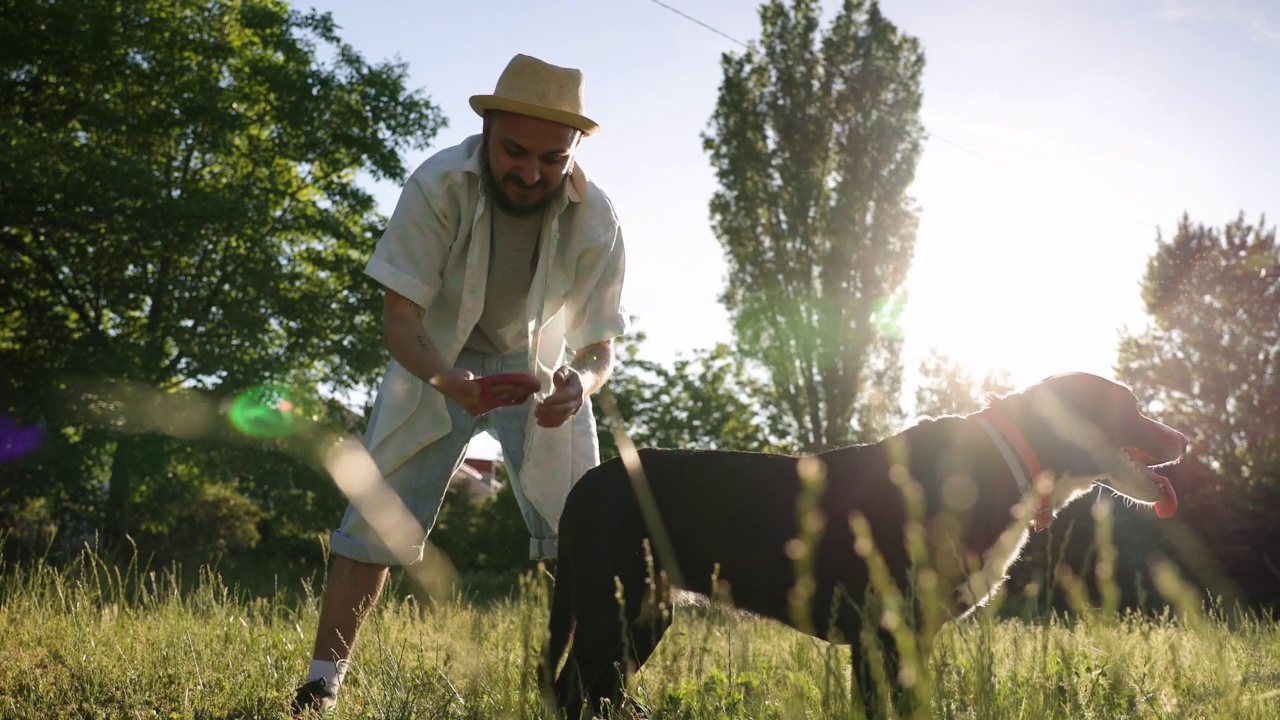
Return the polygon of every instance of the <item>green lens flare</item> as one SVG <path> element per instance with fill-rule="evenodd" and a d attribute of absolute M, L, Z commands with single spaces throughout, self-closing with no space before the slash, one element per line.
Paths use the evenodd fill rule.
<path fill-rule="evenodd" d="M 237 396 L 232 402 L 227 413 L 228 420 L 240 433 L 257 438 L 281 438 L 294 432 L 304 424 L 300 404 L 291 399 L 288 388 L 276 385 L 260 385 L 251 388 Z"/>
<path fill-rule="evenodd" d="M 893 339 L 901 339 L 904 335 L 901 323 L 901 318 L 906 302 L 906 293 L 898 292 L 891 296 L 877 301 L 870 319 L 872 325 L 881 336 Z"/>

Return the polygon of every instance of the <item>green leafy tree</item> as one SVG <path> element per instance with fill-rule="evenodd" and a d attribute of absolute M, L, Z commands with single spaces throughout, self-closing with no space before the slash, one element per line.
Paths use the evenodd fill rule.
<path fill-rule="evenodd" d="M 645 338 L 642 332 L 618 344 L 616 370 L 608 385 L 627 433 L 637 447 L 724 449 L 785 452 L 793 449 L 781 435 L 781 427 L 752 400 L 763 392 L 761 381 L 749 374 L 740 360 L 725 343 L 694 351 L 691 357 L 678 357 L 670 367 L 641 358 L 639 349 Z M 618 454 L 613 436 L 614 419 L 606 410 L 608 404 L 598 401 L 593 404 L 604 459 Z"/>
<path fill-rule="evenodd" d="M 820 29 L 821 4 L 815 0 L 771 1 L 761 7 L 762 38 L 740 54 L 725 54 L 718 102 L 703 142 L 720 185 L 710 204 L 713 228 L 728 257 L 729 279 L 722 299 L 731 314 L 739 352 L 767 370 L 765 405 L 784 409 L 790 437 L 805 451 L 877 438 L 902 419 L 897 399 L 901 386 L 900 339 L 895 316 L 905 298 L 902 288 L 914 251 L 917 216 L 906 190 L 913 180 L 923 132 L 919 117 L 923 55 L 917 40 L 901 32 L 883 16 L 876 1 L 844 0 L 827 29 Z"/>
<path fill-rule="evenodd" d="M 976 412 L 983 407 L 983 399 L 990 395 L 1000 396 L 1015 391 L 1008 370 L 994 370 L 987 373 L 980 383 L 973 378 L 970 372 L 961 364 L 935 349 L 920 363 L 920 381 L 915 392 L 915 411 L 918 416 L 935 417 L 946 415 L 962 415 Z"/>
<path fill-rule="evenodd" d="M 1280 349 L 1280 251 L 1274 226 L 1268 229 L 1264 217 L 1249 225 L 1242 214 L 1219 228 L 1193 223 L 1184 213 L 1171 239 L 1159 235 L 1142 284 L 1142 297 L 1151 322 L 1149 328 L 1121 337 L 1117 373 L 1156 416 L 1192 437 L 1193 447 L 1187 459 L 1166 471 L 1179 494 L 1179 514 L 1172 526 L 1164 549 L 1174 555 L 1210 592 L 1245 598 L 1275 608 L 1280 606 L 1280 533 L 1273 518 L 1280 509 Z"/>
<path fill-rule="evenodd" d="M 360 172 L 380 181 L 402 179 L 401 150 L 425 147 L 444 122 L 438 110 L 420 91 L 407 90 L 403 63 L 369 63 L 339 38 L 330 15 L 296 12 L 278 0 L 210 0 L 176 3 L 165 0 L 10 0 L 0 4 L 0 164 L 0 359 L 5 409 L 23 422 L 55 419 L 70 376 L 88 375 L 132 382 L 148 391 L 205 390 L 230 396 L 265 380 L 289 379 L 304 386 L 341 390 L 371 384 L 383 362 L 376 318 L 376 288 L 360 274 L 381 230 L 373 198 L 355 182 Z M 21 465 L 1 469 L 8 492 L 22 485 L 22 476 L 60 479 L 64 498 L 107 496 L 98 514 L 121 533 L 133 527 L 132 511 L 149 487 L 172 472 L 172 446 L 132 418 L 106 430 L 70 424 L 47 436 L 45 452 Z"/>
<path fill-rule="evenodd" d="M 1117 372 L 1145 402 L 1156 408 L 1162 419 L 1194 437 L 1197 453 L 1231 481 L 1244 486 L 1280 480 L 1280 354 L 1280 252 L 1274 226 L 1268 231 L 1262 218 L 1256 226 L 1247 224 L 1242 215 L 1220 229 L 1194 224 L 1184 214 L 1172 239 L 1157 238 L 1157 249 L 1149 260 L 1141 297 L 1152 322 L 1151 328 L 1121 338 Z"/>

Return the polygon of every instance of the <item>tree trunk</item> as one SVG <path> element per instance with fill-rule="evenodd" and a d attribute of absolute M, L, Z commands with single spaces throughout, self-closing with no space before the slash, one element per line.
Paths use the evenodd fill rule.
<path fill-rule="evenodd" d="M 121 541 L 128 535 L 136 530 L 137 519 L 135 515 L 137 497 L 142 485 L 149 478 L 155 477 L 165 461 L 164 454 L 157 437 L 149 434 L 124 434 L 119 436 L 112 457 L 107 499 L 105 537 L 110 542 Z"/>

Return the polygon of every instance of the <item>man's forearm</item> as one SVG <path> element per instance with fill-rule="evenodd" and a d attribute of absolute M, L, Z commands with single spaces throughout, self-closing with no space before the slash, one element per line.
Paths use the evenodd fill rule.
<path fill-rule="evenodd" d="M 611 376 L 613 355 L 611 341 L 604 341 L 586 346 L 576 352 L 569 365 L 578 374 L 584 390 L 587 395 L 592 395 L 598 392 Z"/>
<path fill-rule="evenodd" d="M 417 377 L 428 382 L 433 378 L 451 368 L 450 364 L 427 335 L 420 319 L 408 314 L 400 314 L 395 317 L 384 319 L 384 343 L 393 358 L 408 371 Z"/>

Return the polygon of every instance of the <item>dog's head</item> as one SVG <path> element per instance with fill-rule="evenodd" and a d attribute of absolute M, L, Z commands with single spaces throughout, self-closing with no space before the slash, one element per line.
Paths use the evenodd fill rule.
<path fill-rule="evenodd" d="M 1133 501 L 1154 506 L 1158 516 L 1169 517 L 1176 511 L 1176 496 L 1168 479 L 1156 472 L 1158 466 L 1178 461 L 1190 441 L 1185 435 L 1145 415 L 1132 391 L 1122 385 L 1088 373 L 1074 373 L 1051 377 L 1025 390 L 996 401 L 991 408 L 1005 415 L 1021 431 L 1044 469 L 1055 476 L 1054 494 L 1059 502 L 1070 500 L 1062 494 L 1075 495 L 1098 483 Z"/>

